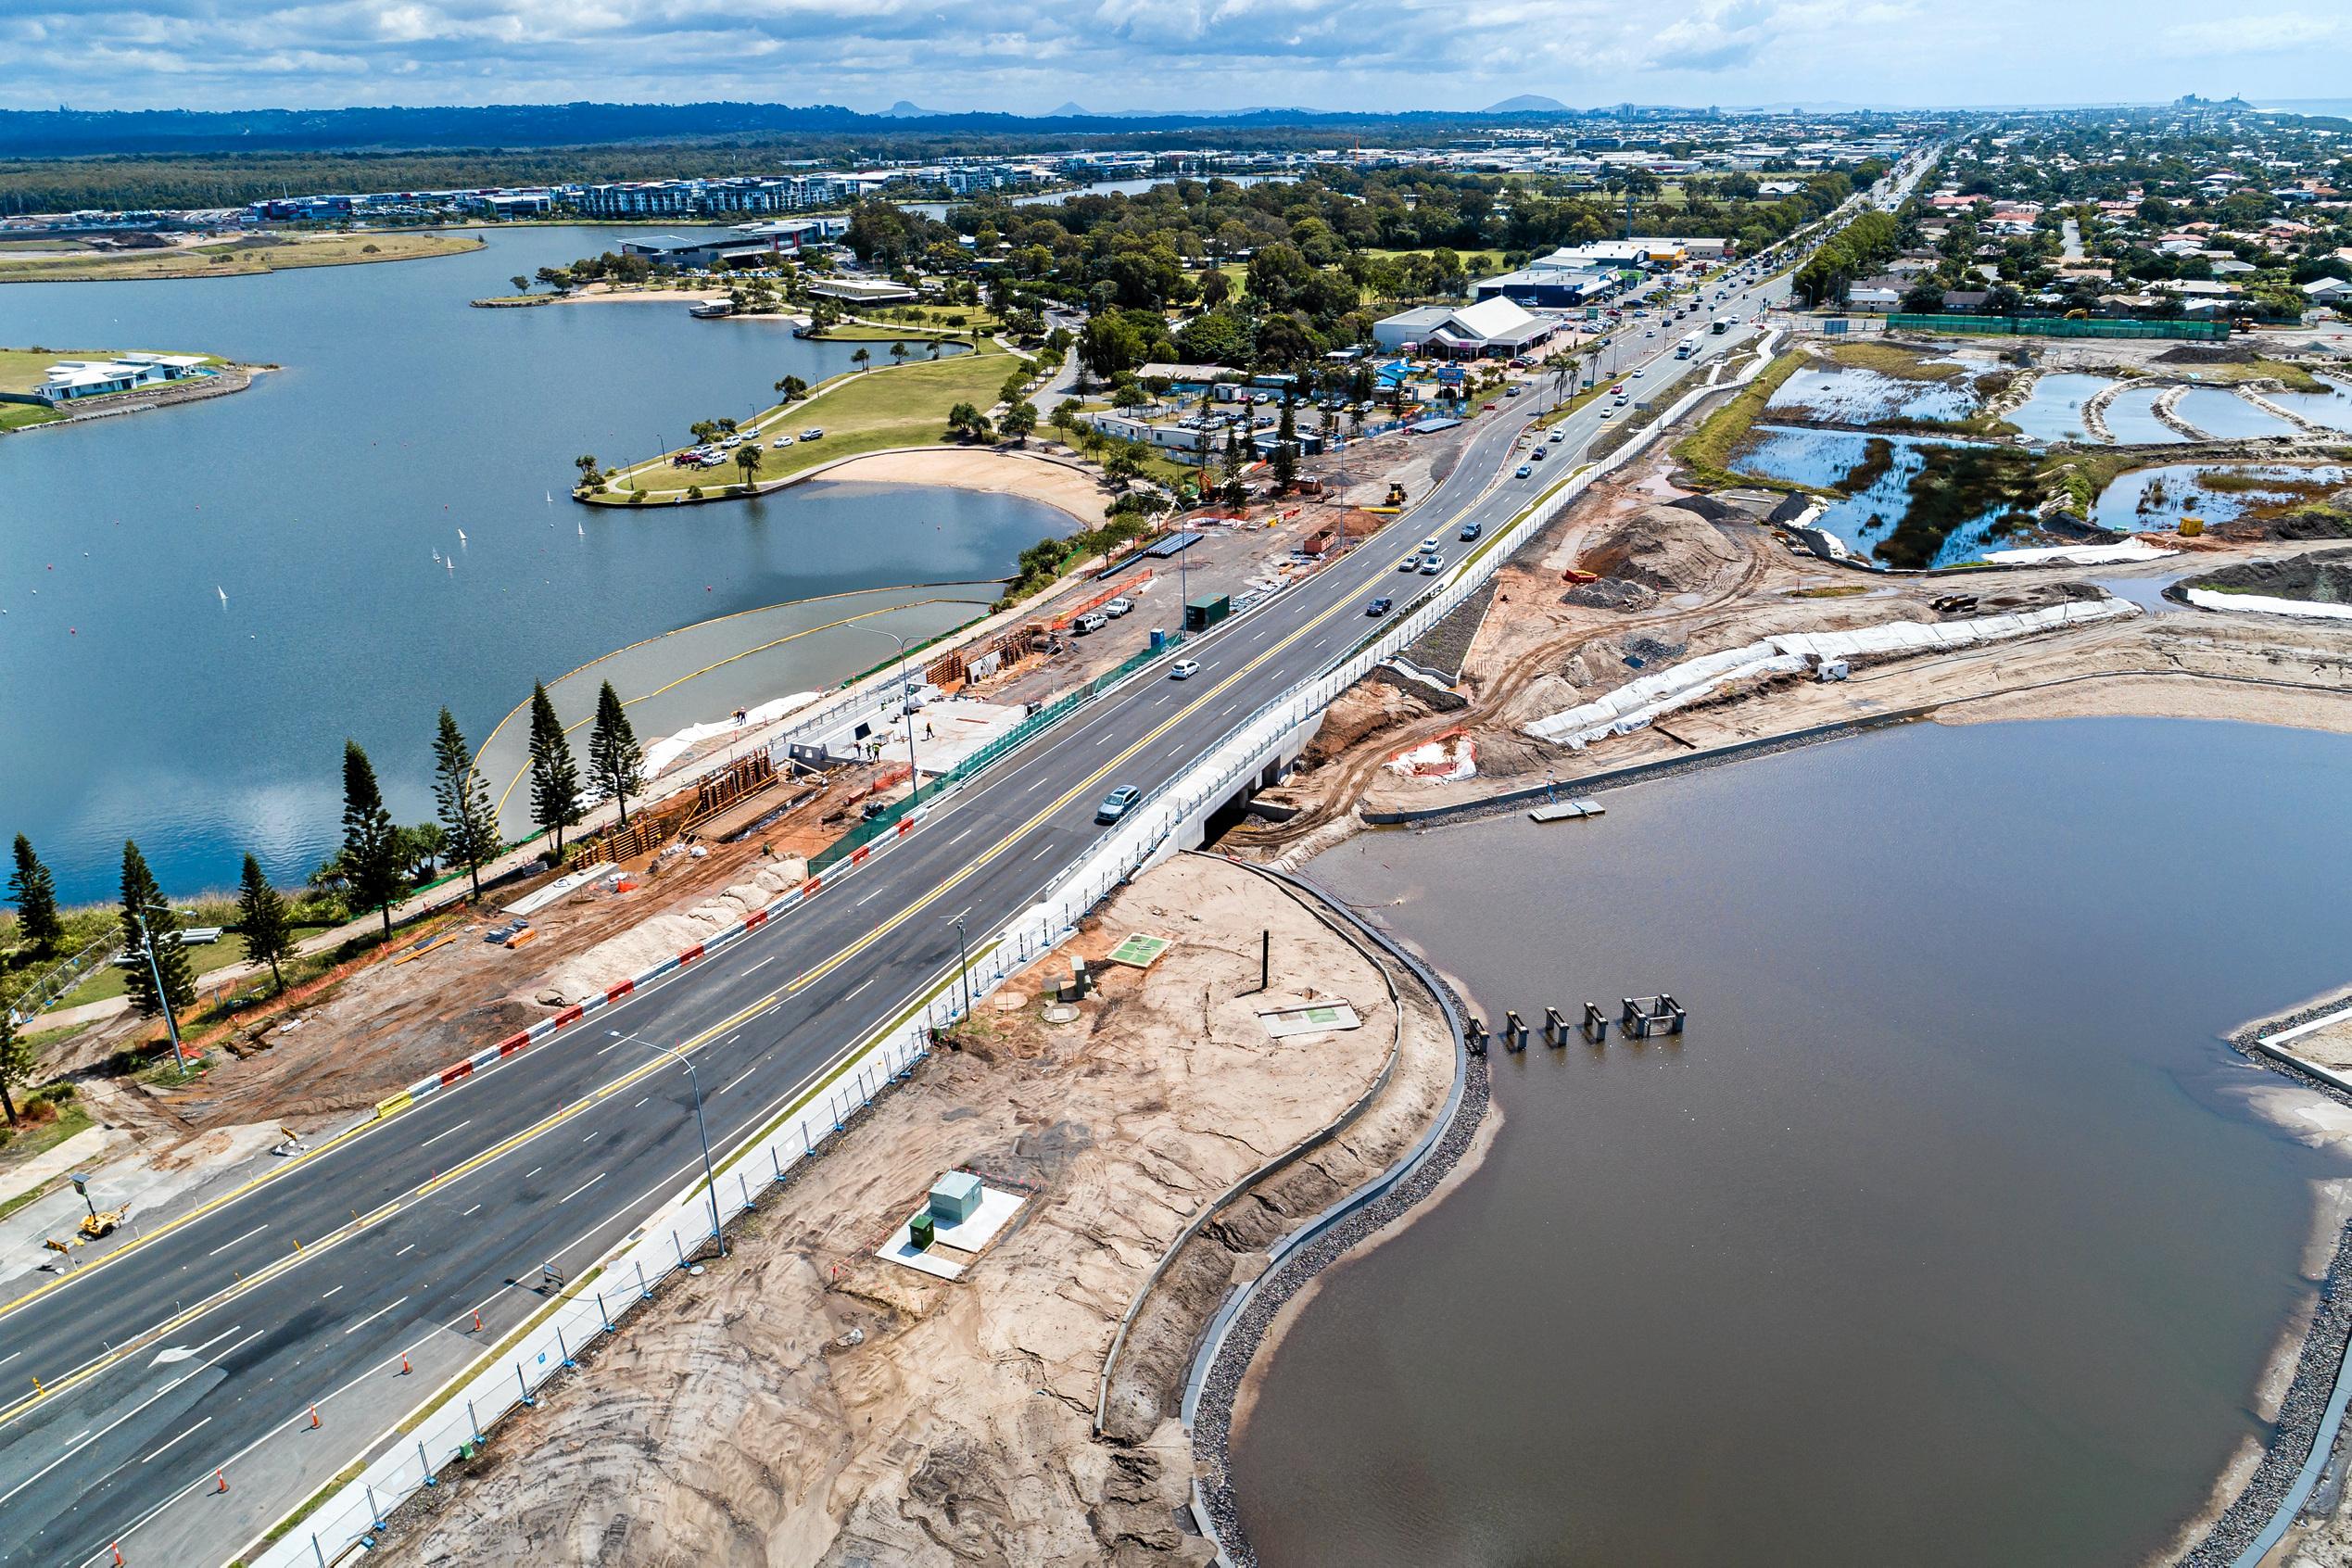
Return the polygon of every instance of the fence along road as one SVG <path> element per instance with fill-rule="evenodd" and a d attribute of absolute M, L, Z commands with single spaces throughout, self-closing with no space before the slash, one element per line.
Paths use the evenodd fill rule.
<path fill-rule="evenodd" d="M 21 1397 L 0 1425 L 0 1563 L 108 1562 L 118 1538 L 129 1562 L 218 1561 L 336 1474 L 440 1382 L 541 1309 L 541 1264 L 567 1276 L 605 1254 L 700 1169 L 687 1082 L 654 1045 L 688 1050 L 696 1061 L 714 1144 L 725 1149 L 773 1120 L 854 1043 L 874 1037 L 956 960 L 955 915 L 975 933 L 1005 930 L 1103 840 L 1092 812 L 1114 784 L 1158 789 L 1217 752 L 1221 739 L 1358 646 L 1372 593 L 1407 600 L 1432 581 L 1395 572 L 1396 560 L 1426 531 L 1456 555 L 1459 525 L 1479 520 L 1491 536 L 1529 506 L 1600 425 L 1598 404 L 1562 423 L 1570 435 L 1528 480 L 1510 476 L 1533 398 L 1509 401 L 1473 436 L 1452 474 L 1417 507 L 1338 563 L 1188 648 L 1202 672 L 1182 684 L 1144 673 L 937 803 L 918 828 L 783 917 L 537 1045 L 350 1138 L 274 1180 L 6 1312 L 0 1372 Z M 1746 331 L 1707 343 L 1710 354 L 1742 346 Z M 215 1471 L 234 1458 L 230 1491 L 214 1490 Z"/>

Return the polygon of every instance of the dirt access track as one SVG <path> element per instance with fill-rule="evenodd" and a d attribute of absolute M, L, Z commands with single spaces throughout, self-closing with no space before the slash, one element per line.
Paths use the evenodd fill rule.
<path fill-rule="evenodd" d="M 1176 1409 L 1195 1335 L 1232 1282 L 1257 1271 L 1266 1242 L 1384 1168 L 1438 1113 L 1452 1078 L 1452 1040 L 1434 1005 L 1398 972 L 1401 1018 L 1381 967 L 1278 882 L 1221 859 L 1187 854 L 1122 890 L 1061 953 L 1010 982 L 955 1044 L 943 1048 L 745 1226 L 729 1258 L 665 1291 L 577 1376 L 499 1431 L 485 1454 L 403 1508 L 381 1549 L 396 1563 L 981 1564 L 1206 1562 L 1209 1547 L 1176 1523 L 1193 1472 Z M 941 1173 L 957 1168 L 1031 1198 L 963 1280 L 948 1283 L 871 1256 Z M 1394 1048 L 1397 1069 L 1370 1107 L 1337 1138 L 1249 1192 L 1187 1246 L 1148 1302 L 1117 1364 L 1106 1438 L 1093 1433 L 1097 1385 L 1117 1324 L 1157 1262 L 1202 1208 L 1238 1180 L 1325 1125 L 1373 1084 Z M 1045 1023 L 1036 993 L 1077 955 L 1097 961 L 1132 930 L 1176 941 L 1148 972 L 1112 965 L 1072 1022 Z M 1347 1001 L 1360 1028 L 1275 1041 L 1258 1011 L 1310 999 Z M 1272 991 L 1256 995 L 1259 930 L 1271 930 Z"/>
<path fill-rule="evenodd" d="M 1256 802 L 1258 816 L 1223 841 L 1227 852 L 1293 866 L 1375 818 L 1448 809 L 1632 766 L 1672 763 L 1817 728 L 1927 715 L 1944 721 L 2106 714 L 2230 718 L 2352 731 L 2352 624 L 2190 611 L 2157 598 L 2166 582 L 2257 560 L 2290 560 L 2342 542 L 2145 536 L 2178 553 L 2143 563 L 1884 575 L 1832 566 L 1795 549 L 1763 519 L 1780 497 L 1733 490 L 1701 495 L 1679 483 L 1674 458 L 1663 449 L 1596 486 L 1498 570 L 1491 595 L 1476 596 L 1407 652 L 1429 679 L 1383 668 L 1339 696 L 1292 778 Z M 1854 664 L 1850 679 L 1827 683 L 1795 675 L 1736 684 L 1646 727 L 1576 750 L 1535 739 L 1524 727 L 1683 660 L 1746 645 L 1764 636 L 1990 615 L 2120 592 L 2158 608 L 2135 617 L 2010 642 Z M 1476 776 L 1434 782 L 1389 765 L 1403 752 L 1435 740 L 1474 752 Z M 1953 593 L 1973 596 L 1972 606 L 1938 610 L 1933 601 Z"/>

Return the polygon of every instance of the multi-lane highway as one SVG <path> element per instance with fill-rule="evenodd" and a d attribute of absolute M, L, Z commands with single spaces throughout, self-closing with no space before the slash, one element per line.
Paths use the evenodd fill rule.
<path fill-rule="evenodd" d="M 351 1461 L 429 1387 L 534 1309 L 543 1263 L 568 1275 L 601 1254 L 701 1167 L 687 1074 L 656 1048 L 680 1047 L 694 1058 L 714 1142 L 723 1148 L 759 1125 L 955 962 L 955 918 L 984 933 L 1023 909 L 1096 835 L 1094 806 L 1114 785 L 1153 786 L 1176 774 L 1250 713 L 1356 643 L 1376 594 L 1406 605 L 1433 580 L 1396 567 L 1429 534 L 1456 560 L 1462 524 L 1496 529 L 1569 473 L 1603 422 L 1604 398 L 1559 422 L 1565 437 L 1523 478 L 1521 439 L 1541 399 L 1527 395 L 1482 415 L 1449 476 L 1382 533 L 1314 576 L 1184 649 L 1202 667 L 1182 683 L 1151 673 L 1094 703 L 940 803 L 907 840 L 775 922 L 509 1062 L 329 1145 L 287 1170 L 0 1313 L 0 1564 L 110 1562 L 118 1540 L 129 1563 L 219 1562 Z M 1683 327 L 1626 318 L 1618 376 L 1647 368 L 1637 386 L 1663 388 Z M 1741 347 L 1777 283 L 1702 308 L 1742 319 L 1722 336 L 1701 333 L 1702 359 Z"/>

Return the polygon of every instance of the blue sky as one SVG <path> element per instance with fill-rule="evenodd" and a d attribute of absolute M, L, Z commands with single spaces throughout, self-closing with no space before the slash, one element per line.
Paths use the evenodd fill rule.
<path fill-rule="evenodd" d="M 0 4 L 0 105 L 18 107 L 195 107 L 735 98 L 879 108 L 903 97 L 929 107 L 1041 112 L 1071 98 L 1098 110 L 1250 107 L 1473 108 L 1522 92 L 1549 95 L 1575 106 L 1633 101 L 1729 106 L 1789 100 L 1940 104 L 2160 100 L 2189 91 L 2263 101 L 2346 95 L 2341 63 L 2352 55 L 2352 6 L 2253 0 L 1978 0 L 1965 6 L 1912 0 L 1029 0 L 1018 7 L 894 0 L 6 0 Z"/>

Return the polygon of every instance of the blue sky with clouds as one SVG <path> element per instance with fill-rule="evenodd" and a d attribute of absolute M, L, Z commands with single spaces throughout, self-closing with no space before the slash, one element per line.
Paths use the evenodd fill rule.
<path fill-rule="evenodd" d="M 1041 112 L 1071 98 L 1095 110 L 1250 107 L 1473 108 L 1519 93 L 1546 94 L 1575 106 L 1633 101 L 1729 106 L 1793 100 L 1916 104 L 2132 101 L 2239 92 L 2257 102 L 2347 95 L 2342 62 L 2352 57 L 2352 5 L 2178 0 L 1983 0 L 1962 6 L 1910 0 L 1029 0 L 1017 6 L 901 0 L 0 0 L 0 106 L 21 107 L 229 107 L 740 99 L 879 107 L 904 97 L 928 107 Z"/>

